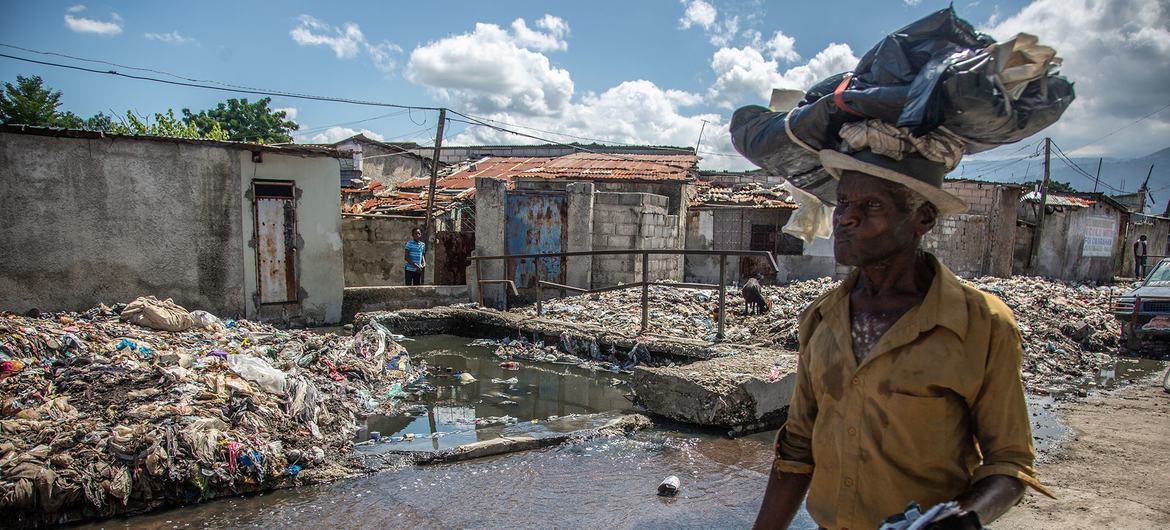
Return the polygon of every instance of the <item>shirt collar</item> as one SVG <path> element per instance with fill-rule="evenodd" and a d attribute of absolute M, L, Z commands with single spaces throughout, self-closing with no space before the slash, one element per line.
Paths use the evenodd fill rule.
<path fill-rule="evenodd" d="M 945 327 L 953 331 L 961 340 L 965 338 L 968 327 L 968 307 L 964 288 L 957 276 L 944 265 L 933 254 L 926 252 L 926 256 L 935 273 L 931 286 L 923 300 L 917 305 L 918 333 L 924 333 L 937 326 Z M 844 322 L 849 322 L 849 310 L 848 305 L 849 295 L 859 277 L 859 272 L 855 267 L 838 289 L 831 293 L 817 309 L 822 318 L 835 314 L 844 316 Z"/>

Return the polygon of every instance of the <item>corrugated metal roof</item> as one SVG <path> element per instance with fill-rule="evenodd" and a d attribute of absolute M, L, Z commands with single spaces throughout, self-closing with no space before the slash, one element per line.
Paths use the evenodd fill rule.
<path fill-rule="evenodd" d="M 581 152 L 559 157 L 553 160 L 547 166 L 526 171 L 522 176 L 533 177 L 584 179 L 648 180 L 685 181 L 692 180 L 697 172 L 698 156 L 688 154 L 680 155 L 617 155 Z"/>
<path fill-rule="evenodd" d="M 580 152 L 558 157 L 488 157 L 472 163 L 465 164 L 437 180 L 436 188 L 466 189 L 474 187 L 475 177 L 492 177 L 510 181 L 517 177 L 570 179 L 581 180 L 636 180 L 687 181 L 692 179 L 697 169 L 698 157 L 694 155 L 616 155 Z M 416 189 L 428 186 L 429 178 L 414 178 L 400 184 L 399 188 Z"/>
<path fill-rule="evenodd" d="M 1053 206 L 1079 208 L 1085 208 L 1093 206 L 1097 201 L 1081 197 L 1049 193 L 1045 200 L 1047 206 Z M 1041 199 L 1041 193 L 1033 191 L 1023 195 L 1022 200 L 1028 202 L 1039 203 Z"/>
<path fill-rule="evenodd" d="M 548 157 L 491 157 L 461 166 L 448 175 L 438 178 L 436 182 L 436 188 L 465 189 L 475 188 L 475 177 L 489 177 L 510 180 L 515 176 L 528 170 L 548 164 L 554 158 Z M 420 177 L 407 180 L 397 187 L 406 189 L 423 188 L 429 186 L 429 177 Z"/>

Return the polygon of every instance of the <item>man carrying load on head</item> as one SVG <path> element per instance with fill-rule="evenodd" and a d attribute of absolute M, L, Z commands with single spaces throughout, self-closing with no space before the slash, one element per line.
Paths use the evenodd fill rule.
<path fill-rule="evenodd" d="M 1021 499 L 1027 486 L 1048 494 L 1036 477 L 1031 432 L 1021 376 L 1022 340 L 1011 311 L 1000 299 L 964 284 L 937 258 L 919 248 L 923 237 L 944 217 L 966 211 L 964 202 L 941 189 L 944 175 L 962 157 L 945 140 L 933 143 L 917 139 L 915 152 L 902 152 L 899 130 L 876 121 L 847 124 L 840 133 L 849 148 L 819 152 L 824 167 L 837 181 L 837 202 L 833 217 L 835 260 L 855 268 L 841 286 L 812 303 L 800 317 L 798 376 L 786 423 L 776 439 L 774 461 L 756 528 L 786 528 L 808 494 L 807 510 L 822 528 L 875 530 L 888 516 L 901 513 L 913 501 L 926 508 L 951 500 L 958 502 L 957 512 L 927 528 L 978 528 L 998 518 Z"/>

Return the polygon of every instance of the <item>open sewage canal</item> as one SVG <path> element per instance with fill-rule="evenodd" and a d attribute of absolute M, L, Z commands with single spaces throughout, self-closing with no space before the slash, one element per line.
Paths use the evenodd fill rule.
<path fill-rule="evenodd" d="M 259 495 L 229 498 L 129 518 L 98 521 L 91 528 L 289 527 L 312 528 L 339 523 L 347 527 L 384 527 L 389 524 L 431 528 L 560 527 L 675 528 L 750 527 L 757 511 L 769 470 L 773 431 L 732 439 L 717 431 L 694 429 L 667 423 L 626 436 L 581 438 L 537 450 L 515 452 L 460 462 L 415 465 L 407 461 L 383 472 L 351 480 L 286 489 Z M 357 435 L 355 451 L 365 454 L 438 452 L 515 434 L 539 437 L 597 427 L 600 422 L 634 410 L 627 398 L 629 375 L 554 363 L 523 362 L 517 367 L 503 367 L 491 348 L 470 345 L 472 339 L 450 335 L 431 335 L 404 342 L 414 362 L 426 361 L 431 375 L 404 390 L 408 416 L 371 416 Z M 1045 454 L 1068 433 L 1057 417 L 1052 397 L 1029 396 L 1037 449 Z M 1101 375 L 1096 384 L 1105 388 L 1150 371 L 1146 363 L 1119 357 L 1115 369 Z M 656 486 L 668 475 L 677 475 L 683 484 L 677 497 L 656 497 Z M 792 527 L 798 529 L 817 528 L 803 510 Z M 465 383 L 459 373 L 470 374 L 476 380 Z"/>
<path fill-rule="evenodd" d="M 355 479 L 282 490 L 253 496 L 228 498 L 134 517 L 100 521 L 87 528 L 129 528 L 254 527 L 315 528 L 338 523 L 356 528 L 404 525 L 427 528 L 567 527 L 676 528 L 750 527 L 755 517 L 769 470 L 772 432 L 731 439 L 718 432 L 657 427 L 625 436 L 587 438 L 540 449 L 453 463 L 425 465 L 402 464 L 399 468 Z M 372 416 L 358 434 L 356 451 L 367 453 L 443 450 L 516 432 L 537 436 L 553 431 L 573 431 L 596 426 L 596 414 L 634 410 L 626 396 L 628 375 L 552 363 L 523 362 L 518 369 L 504 369 L 490 347 L 468 346 L 472 339 L 449 335 L 430 335 L 403 343 L 414 361 L 425 361 L 433 374 L 421 382 L 421 395 L 407 400 L 410 417 Z M 656 488 L 667 475 L 678 475 L 682 486 L 676 497 L 657 497 Z M 817 526 L 802 512 L 793 528 L 811 529 Z M 453 374 L 465 371 L 477 380 L 462 384 Z M 370 444 L 370 431 L 378 432 L 383 441 Z"/>

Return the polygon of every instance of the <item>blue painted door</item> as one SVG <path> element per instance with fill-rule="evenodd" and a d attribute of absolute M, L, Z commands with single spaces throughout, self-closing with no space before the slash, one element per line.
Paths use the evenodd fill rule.
<path fill-rule="evenodd" d="M 567 195 L 544 193 L 539 194 L 509 193 L 506 199 L 506 218 L 505 229 L 506 251 L 508 255 L 562 252 L 566 238 Z M 508 277 L 514 281 L 517 288 L 534 288 L 536 284 L 536 264 L 534 259 L 514 260 L 509 264 Z M 564 284 L 564 272 L 561 258 L 542 258 L 543 266 L 542 279 Z"/>

